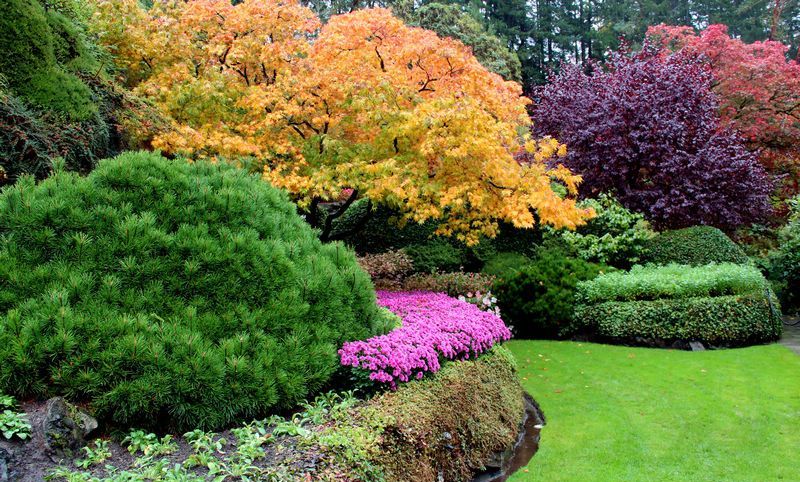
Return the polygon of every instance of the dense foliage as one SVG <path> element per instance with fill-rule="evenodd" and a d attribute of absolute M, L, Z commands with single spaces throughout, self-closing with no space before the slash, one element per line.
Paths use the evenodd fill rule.
<path fill-rule="evenodd" d="M 770 183 L 754 155 L 746 149 L 736 134 L 720 126 L 717 99 L 710 89 L 714 77 L 701 61 L 687 54 L 664 55 L 657 49 L 647 46 L 640 52 L 629 57 L 625 51 L 616 53 L 605 69 L 595 64 L 590 75 L 581 66 L 568 65 L 537 93 L 538 103 L 533 113 L 534 127 L 538 134 L 554 136 L 570 146 L 565 165 L 585 178 L 580 191 L 589 196 L 611 191 L 626 208 L 642 213 L 658 227 L 684 227 L 700 223 L 725 227 L 747 224 L 764 217 L 769 210 Z"/>
<path fill-rule="evenodd" d="M 579 282 L 589 280 L 610 269 L 602 266 L 566 256 L 563 252 L 556 250 L 548 250 L 542 252 L 538 258 L 531 264 L 510 275 L 498 279 L 493 290 L 504 318 L 512 326 L 517 337 L 528 338 L 545 338 L 556 337 L 572 320 L 575 290 Z"/>
<path fill-rule="evenodd" d="M 390 333 L 362 341 L 346 342 L 339 352 L 343 365 L 369 371 L 369 379 L 396 388 L 398 382 L 405 382 L 415 379 L 421 379 L 427 372 L 434 373 L 441 369 L 440 359 L 455 360 L 469 359 L 489 349 L 497 342 L 510 339 L 511 333 L 500 318 L 490 312 L 482 311 L 473 305 L 441 293 L 421 292 L 378 292 L 378 302 L 402 318 L 402 326 Z"/>
<path fill-rule="evenodd" d="M 596 199 L 586 199 L 579 204 L 583 207 L 590 208 L 595 212 L 595 217 L 576 230 L 556 230 L 548 229 L 549 237 L 562 241 L 568 249 L 586 261 L 596 262 L 622 268 L 627 268 L 641 261 L 646 249 L 647 241 L 655 236 L 641 214 L 631 212 L 609 195 L 602 194 Z"/>
<path fill-rule="evenodd" d="M 763 293 L 768 287 L 766 280 L 756 267 L 727 263 L 692 267 L 674 264 L 666 266 L 635 266 L 628 272 L 617 272 L 604 274 L 591 281 L 583 282 L 578 285 L 576 299 L 579 303 L 592 304 L 609 301 L 626 301 L 725 296 L 730 295 L 742 295 L 752 293 Z"/>
<path fill-rule="evenodd" d="M 482 269 L 482 273 L 499 278 L 510 275 L 518 271 L 528 265 L 532 262 L 531 258 L 520 253 L 514 252 L 502 252 L 495 255 L 488 259 Z"/>
<path fill-rule="evenodd" d="M 37 185 L 28 177 L 0 194 L 0 390 L 23 398 L 61 395 L 90 404 L 101 417 L 117 425 L 168 428 L 212 428 L 293 405 L 325 385 L 338 366 L 336 351 L 343 341 L 368 337 L 376 328 L 374 292 L 367 275 L 358 267 L 354 255 L 339 244 L 322 245 L 286 197 L 261 180 L 226 165 L 169 161 L 156 154 L 131 153 L 103 162 L 87 177 L 61 172 Z"/>
<path fill-rule="evenodd" d="M 652 345 L 659 345 L 677 342 L 698 341 L 714 346 L 739 346 L 776 341 L 780 337 L 782 326 L 781 318 L 774 295 L 762 292 L 735 296 L 702 297 L 623 302 L 614 301 L 591 305 L 578 305 L 575 310 L 575 329 L 618 342 Z"/>
<path fill-rule="evenodd" d="M 414 272 L 414 265 L 412 260 L 407 254 L 402 251 L 396 251 L 388 251 L 384 253 L 368 254 L 358 257 L 358 263 L 370 276 L 377 289 L 398 289 L 406 278 Z"/>
<path fill-rule="evenodd" d="M 229 0 L 198 0 L 191 2 L 160 2 L 147 11 L 135 0 L 99 0 L 95 28 L 108 48 L 114 50 L 131 86 L 152 100 L 174 121 L 174 130 L 156 136 L 155 145 L 168 152 L 196 156 L 253 157 L 269 181 L 291 192 L 303 208 L 313 208 L 322 201 L 338 199 L 344 189 L 397 209 L 406 220 L 438 222 L 438 234 L 453 235 L 470 244 L 497 233 L 499 220 L 527 229 L 537 222 L 571 228 L 581 223 L 588 213 L 576 208 L 574 198 L 557 196 L 550 184 L 556 178 L 574 194 L 579 178 L 562 167 L 551 167 L 544 161 L 565 151 L 554 139 L 533 140 L 525 130 L 530 124 L 520 86 L 486 70 L 462 43 L 423 29 L 409 27 L 385 9 L 366 9 L 333 17 L 323 26 L 312 12 L 295 1 L 246 0 L 234 6 Z M 532 152 L 531 162 L 517 163 L 515 156 L 522 149 Z"/>
<path fill-rule="evenodd" d="M 434 239 L 424 243 L 411 245 L 404 249 L 404 250 L 413 261 L 413 264 L 416 271 L 426 273 L 457 271 L 461 269 L 466 261 L 466 250 L 443 239 Z"/>
<path fill-rule="evenodd" d="M 676 264 L 699 266 L 714 263 L 729 263 L 744 264 L 748 263 L 748 258 L 743 249 L 739 246 L 720 230 L 709 226 L 697 226 L 678 230 L 668 231 L 660 233 L 648 242 L 646 248 L 645 262 L 661 265 Z"/>
<path fill-rule="evenodd" d="M 723 124 L 734 128 L 743 135 L 752 150 L 760 150 L 760 158 L 765 167 L 779 174 L 789 174 L 783 181 L 786 188 L 796 193 L 800 187 L 800 150 L 797 141 L 800 136 L 800 62 L 786 58 L 789 46 L 776 41 L 768 40 L 748 44 L 737 38 L 730 36 L 726 25 L 712 25 L 697 35 L 691 27 L 671 27 L 660 25 L 649 29 L 648 34 L 670 48 L 683 50 L 700 57 L 709 63 L 715 78 L 713 89 L 720 97 Z"/>
<path fill-rule="evenodd" d="M 800 309 L 800 196 L 794 199 L 794 213 L 788 224 L 779 231 L 779 238 L 780 244 L 777 250 L 770 255 L 769 264 L 769 274 L 775 285 L 786 308 L 794 311 Z"/>
<path fill-rule="evenodd" d="M 500 75 L 505 79 L 518 82 L 522 81 L 521 65 L 517 54 L 509 49 L 504 40 L 488 31 L 482 24 L 458 5 L 433 2 L 425 4 L 412 12 L 407 16 L 410 24 L 434 31 L 441 37 L 450 37 L 458 40 L 470 48 L 479 62 L 489 70 Z"/>
<path fill-rule="evenodd" d="M 74 120 L 85 120 L 97 114 L 97 107 L 92 100 L 90 89 L 66 67 L 98 67 L 98 61 L 93 58 L 78 26 L 58 12 L 44 9 L 38 0 L 8 0 L 0 16 L 0 42 L 6 51 L 0 60 L 0 72 L 12 90 L 33 105 L 58 112 Z"/>

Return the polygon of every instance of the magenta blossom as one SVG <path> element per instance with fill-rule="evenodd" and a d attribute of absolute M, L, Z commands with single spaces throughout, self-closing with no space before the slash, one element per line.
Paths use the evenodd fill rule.
<path fill-rule="evenodd" d="M 392 292 L 378 291 L 378 303 L 402 318 L 403 326 L 389 333 L 366 340 L 345 343 L 339 351 L 342 365 L 369 370 L 371 380 L 388 384 L 395 389 L 398 381 L 405 382 L 413 378 L 420 379 L 427 372 L 437 372 L 440 368 L 440 358 L 455 360 L 469 359 L 491 348 L 496 342 L 511 339 L 511 333 L 501 319 L 492 312 L 483 311 L 474 305 L 448 296 L 442 293 L 420 292 Z"/>

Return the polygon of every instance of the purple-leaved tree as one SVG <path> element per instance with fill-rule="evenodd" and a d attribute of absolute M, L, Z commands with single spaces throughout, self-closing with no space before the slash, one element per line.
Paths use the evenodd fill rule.
<path fill-rule="evenodd" d="M 659 228 L 675 228 L 704 224 L 730 229 L 762 219 L 770 210 L 769 197 L 771 181 L 757 162 L 756 155 L 746 150 L 737 134 L 720 126 L 717 99 L 710 89 L 714 78 L 707 66 L 696 58 L 681 54 L 665 55 L 654 47 L 647 46 L 633 56 L 624 51 L 617 52 L 605 68 L 595 64 L 588 66 L 588 75 L 581 66 L 567 65 L 533 96 L 537 102 L 532 114 L 536 135 L 551 135 L 567 145 L 568 155 L 562 161 L 573 171 L 583 175 L 582 196 L 593 196 L 601 192 L 613 192 L 626 208 L 641 212 Z"/>

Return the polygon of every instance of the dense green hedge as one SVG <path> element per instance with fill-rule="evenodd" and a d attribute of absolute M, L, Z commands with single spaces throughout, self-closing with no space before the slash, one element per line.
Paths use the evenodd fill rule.
<path fill-rule="evenodd" d="M 759 270 L 752 266 L 725 263 L 696 267 L 683 265 L 653 266 L 634 266 L 630 272 L 619 272 L 604 274 L 593 280 L 578 284 L 576 297 L 579 303 L 590 304 L 608 301 L 623 301 L 646 300 L 735 295 L 760 292 L 767 288 L 767 282 Z"/>
<path fill-rule="evenodd" d="M 561 250 L 544 250 L 532 263 L 511 274 L 498 279 L 492 289 L 505 321 L 513 326 L 515 336 L 523 338 L 550 338 L 558 336 L 572 321 L 575 291 L 579 282 L 589 280 L 612 268 L 569 257 Z"/>
<path fill-rule="evenodd" d="M 434 235 L 437 225 L 434 221 L 421 224 L 410 222 L 399 228 L 397 221 L 397 213 L 382 205 L 371 211 L 367 199 L 357 200 L 342 216 L 333 222 L 332 239 L 342 239 L 360 254 L 373 254 L 402 249 L 409 251 L 415 259 L 415 268 L 421 272 L 456 270 L 461 266 L 468 270 L 479 271 L 486 262 L 497 254 L 503 252 L 516 252 L 528 256 L 534 256 L 542 242 L 542 231 L 538 229 L 518 229 L 506 224 L 501 224 L 496 239 L 483 239 L 477 246 L 469 247 L 454 239 Z"/>
<path fill-rule="evenodd" d="M 708 226 L 697 226 L 683 229 L 661 233 L 649 241 L 646 246 L 644 262 L 662 265 L 673 263 L 698 266 L 713 263 L 726 263 L 747 264 L 749 260 L 745 252 L 723 232 L 716 228 Z"/>
<path fill-rule="evenodd" d="M 165 429 L 220 428 L 236 420 L 261 416 L 273 410 L 287 409 L 327 384 L 338 365 L 337 350 L 343 341 L 368 337 L 379 328 L 373 287 L 351 252 L 340 244 L 322 245 L 288 198 L 256 177 L 228 166 L 167 160 L 153 153 L 131 153 L 103 162 L 86 178 L 62 171 L 37 185 L 27 177 L 0 194 L 0 390 L 24 399 L 60 395 L 89 404 L 101 417 L 117 425 Z"/>
<path fill-rule="evenodd" d="M 648 345 L 660 345 L 680 341 L 699 341 L 712 346 L 740 346 L 775 341 L 781 336 L 782 324 L 777 300 L 771 292 L 769 299 L 764 292 L 746 295 L 624 302 L 608 302 L 592 305 L 576 306 L 574 328 L 612 341 Z"/>
<path fill-rule="evenodd" d="M 779 231 L 779 246 L 770 256 L 768 262 L 769 275 L 779 292 L 782 303 L 791 311 L 800 310 L 800 195 L 791 202 L 794 207 L 792 216 L 789 223 Z"/>

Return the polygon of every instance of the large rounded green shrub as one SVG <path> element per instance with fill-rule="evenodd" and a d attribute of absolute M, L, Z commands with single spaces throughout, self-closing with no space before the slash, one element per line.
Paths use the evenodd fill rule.
<path fill-rule="evenodd" d="M 661 265 L 678 264 L 697 266 L 713 263 L 730 263 L 745 264 L 750 261 L 745 252 L 723 232 L 716 228 L 708 226 L 696 226 L 678 230 L 662 232 L 650 240 L 646 246 L 644 262 Z"/>
<path fill-rule="evenodd" d="M 493 290 L 504 320 L 514 327 L 515 336 L 522 338 L 548 338 L 557 337 L 572 321 L 575 291 L 579 282 L 593 279 L 601 273 L 612 268 L 569 257 L 561 250 L 551 249 L 542 251 L 537 259 L 530 264 L 509 275 L 498 279 Z"/>
<path fill-rule="evenodd" d="M 220 428 L 232 422 L 291 407 L 326 384 L 338 366 L 337 350 L 344 341 L 368 337 L 377 326 L 375 298 L 371 282 L 350 251 L 338 244 L 322 245 L 285 195 L 255 177 L 228 166 L 167 160 L 154 153 L 130 153 L 102 162 L 87 178 L 61 171 L 37 185 L 28 176 L 0 194 L 0 390 L 21 398 L 63 395 L 74 401 L 87 402 L 101 417 L 117 425 L 178 429 L 191 427 Z"/>

